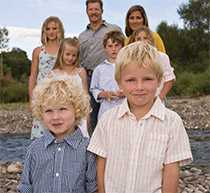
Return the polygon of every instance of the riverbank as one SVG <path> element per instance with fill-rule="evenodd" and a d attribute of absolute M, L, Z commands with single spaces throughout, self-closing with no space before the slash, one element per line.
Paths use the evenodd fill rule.
<path fill-rule="evenodd" d="M 167 106 L 175 111 L 182 117 L 185 127 L 189 129 L 210 129 L 210 95 L 206 96 L 193 98 L 171 99 L 167 99 Z M 30 133 L 32 123 L 32 119 L 31 114 L 28 109 L 28 105 L 26 104 L 11 104 L 9 105 L 0 105 L 0 134 L 13 133 Z"/>
<path fill-rule="evenodd" d="M 194 167 L 190 167 L 186 168 L 182 168 L 181 173 L 180 171 L 179 189 L 179 193 L 209 193 L 210 191 L 210 173 L 206 172 L 205 170 Z M 4 163 L 0 164 L 0 193 L 17 193 L 16 189 L 19 182 L 22 169 L 22 166 L 20 162 L 15 162 L 11 163 L 7 162 L 8 163 Z"/>
<path fill-rule="evenodd" d="M 195 131 L 190 129 L 195 129 L 197 134 L 198 131 L 206 130 L 206 131 L 210 130 L 210 96 L 203 96 L 205 97 L 174 99 L 168 99 L 167 104 L 170 108 L 176 111 L 182 118 L 185 126 L 188 130 Z M 19 134 L 30 133 L 31 126 L 32 122 L 32 118 L 30 113 L 28 110 L 28 104 L 11 104 L 9 105 L 0 105 L 0 134 Z M 207 166 L 203 166 L 200 164 L 198 165 L 192 165 L 182 168 L 180 175 L 179 185 L 180 189 L 180 193 L 210 193 L 210 168 Z M 16 193 L 16 187 L 19 182 L 22 169 L 22 164 L 19 162 L 13 162 L 0 162 L 0 193 Z M 195 136 L 193 139 L 199 142 L 203 140 L 208 141 L 210 140 L 209 136 L 201 136 L 199 137 Z"/>

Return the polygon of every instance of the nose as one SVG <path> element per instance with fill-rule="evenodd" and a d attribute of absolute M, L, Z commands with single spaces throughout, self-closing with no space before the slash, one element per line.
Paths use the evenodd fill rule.
<path fill-rule="evenodd" d="M 59 113 L 56 109 L 55 111 L 53 111 L 52 115 L 52 119 L 58 119 L 59 117 Z"/>
<path fill-rule="evenodd" d="M 143 84 L 141 80 L 138 80 L 137 83 L 136 87 L 138 90 L 142 90 L 143 88 Z"/>

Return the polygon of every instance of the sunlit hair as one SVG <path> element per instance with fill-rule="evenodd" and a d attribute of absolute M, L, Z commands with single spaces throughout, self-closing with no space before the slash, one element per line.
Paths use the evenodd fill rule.
<path fill-rule="evenodd" d="M 139 41 L 128 45 L 121 49 L 118 54 L 116 59 L 115 78 L 117 82 L 120 82 L 121 77 L 121 73 L 124 68 L 129 65 L 136 64 L 141 68 L 142 67 L 147 68 L 151 68 L 154 72 L 155 73 L 158 80 L 161 81 L 163 76 L 163 70 L 161 66 L 161 64 L 159 60 L 158 53 L 157 49 L 150 45 L 150 44 L 143 42 Z"/>
<path fill-rule="evenodd" d="M 103 11 L 103 1 L 101 0 L 86 0 L 86 10 L 88 8 L 88 4 L 91 3 L 99 3 L 102 11 Z"/>
<path fill-rule="evenodd" d="M 35 87 L 33 91 L 32 102 L 32 113 L 35 118 L 39 120 L 42 120 L 44 107 L 55 108 L 60 108 L 64 106 L 72 105 L 75 111 L 75 114 L 76 124 L 78 124 L 82 118 L 86 117 L 90 111 L 89 98 L 89 97 L 84 91 L 78 83 L 73 77 L 66 75 L 59 75 L 57 74 L 55 75 L 45 79 L 39 84 Z"/>
<path fill-rule="evenodd" d="M 65 65 L 63 59 L 64 52 L 66 45 L 71 46 L 77 49 L 77 58 L 74 65 L 77 67 L 79 66 L 79 57 L 80 47 L 79 40 L 75 37 L 71 38 L 66 38 L 62 40 L 59 48 L 56 61 L 53 69 L 63 69 L 63 68 Z"/>
<path fill-rule="evenodd" d="M 111 31 L 105 34 L 103 41 L 103 46 L 106 47 L 107 42 L 110 38 L 113 43 L 116 42 L 122 45 L 123 48 L 124 44 L 124 38 L 125 38 L 122 32 L 121 32 L 117 30 L 113 30 L 115 31 Z"/>
<path fill-rule="evenodd" d="M 135 6 L 130 7 L 126 15 L 125 24 L 125 33 L 128 38 L 133 32 L 133 31 L 130 27 L 129 22 L 129 18 L 132 12 L 137 11 L 139 11 L 140 12 L 142 16 L 144 21 L 143 20 L 143 25 L 148 27 L 149 26 L 147 16 L 145 10 L 142 6 L 138 5 L 133 5 Z"/>
<path fill-rule="evenodd" d="M 135 42 L 137 37 L 139 33 L 144 32 L 146 34 L 147 38 L 148 39 L 150 44 L 153 46 L 155 46 L 155 44 L 153 36 L 151 31 L 148 27 L 144 26 L 139 27 L 136 31 L 134 31 L 129 40 L 128 44 Z"/>
<path fill-rule="evenodd" d="M 63 24 L 59 18 L 54 16 L 51 16 L 47 18 L 44 22 L 42 26 L 41 33 L 41 41 L 43 45 L 46 45 L 48 41 L 48 39 L 46 33 L 47 27 L 50 22 L 55 22 L 58 28 L 58 32 L 57 37 L 59 41 L 63 39 L 64 37 L 64 29 Z"/>

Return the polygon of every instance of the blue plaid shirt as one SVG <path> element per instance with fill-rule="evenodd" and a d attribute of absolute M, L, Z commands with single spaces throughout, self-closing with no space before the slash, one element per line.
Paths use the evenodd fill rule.
<path fill-rule="evenodd" d="M 77 129 L 74 133 L 64 138 L 64 140 L 60 142 L 56 140 L 54 136 L 48 131 L 40 138 L 33 141 L 29 148 L 25 159 L 23 172 L 21 177 L 21 181 L 17 189 L 22 193 L 87 193 L 91 193 L 97 191 L 96 180 L 96 165 L 95 156 L 91 152 L 87 151 L 87 147 L 89 143 L 89 139 L 82 136 L 80 129 Z"/>

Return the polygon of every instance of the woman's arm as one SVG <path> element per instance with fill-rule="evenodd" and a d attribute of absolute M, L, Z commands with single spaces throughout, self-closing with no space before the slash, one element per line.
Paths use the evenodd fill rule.
<path fill-rule="evenodd" d="M 38 47 L 34 49 L 33 52 L 32 58 L 31 69 L 29 79 L 29 84 L 28 88 L 29 92 L 29 98 L 31 102 L 32 92 L 34 87 L 35 87 L 37 79 L 38 72 L 39 56 L 41 49 L 42 48 Z"/>
<path fill-rule="evenodd" d="M 105 193 L 104 177 L 105 171 L 106 159 L 102 157 L 98 156 L 97 157 L 96 161 L 97 165 L 97 179 L 98 189 L 98 193 Z"/>
<path fill-rule="evenodd" d="M 164 165 L 163 174 L 162 191 L 162 193 L 177 193 L 179 181 L 179 166 L 178 162 L 173 162 L 175 163 L 172 163 Z"/>

